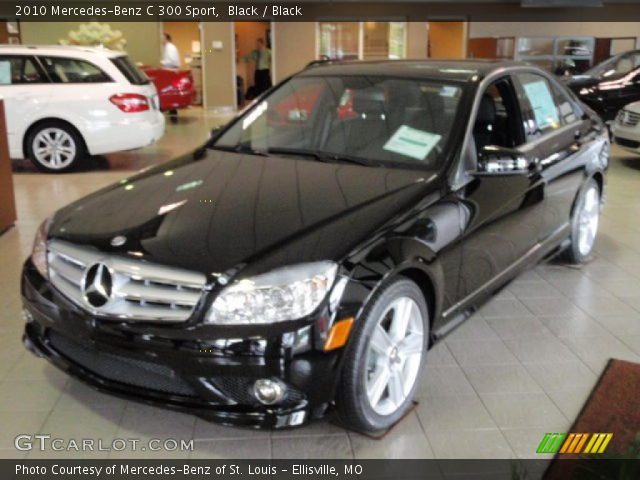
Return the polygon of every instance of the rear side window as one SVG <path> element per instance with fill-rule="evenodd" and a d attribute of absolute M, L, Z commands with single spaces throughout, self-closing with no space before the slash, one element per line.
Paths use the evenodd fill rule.
<path fill-rule="evenodd" d="M 579 116 L 574 107 L 567 94 L 563 91 L 557 86 L 553 84 L 553 89 L 560 114 L 563 124 L 569 124 L 577 121 Z"/>
<path fill-rule="evenodd" d="M 0 56 L 0 85 L 30 84 L 47 83 L 47 79 L 42 74 L 31 57 L 17 56 Z"/>
<path fill-rule="evenodd" d="M 563 116 L 557 103 L 557 99 L 547 79 L 541 75 L 530 73 L 516 74 L 522 87 L 523 93 L 521 100 L 521 108 L 528 118 L 529 123 L 534 123 L 534 125 L 528 125 L 527 132 L 527 137 L 530 140 L 560 128 Z"/>
<path fill-rule="evenodd" d="M 120 57 L 112 58 L 111 61 L 132 85 L 144 85 L 150 82 L 149 78 L 126 56 L 122 56 Z"/>
<path fill-rule="evenodd" d="M 112 79 L 98 67 L 91 63 L 86 61 L 72 58 L 56 57 L 41 57 L 42 63 L 53 83 L 99 83 L 112 82 Z"/>

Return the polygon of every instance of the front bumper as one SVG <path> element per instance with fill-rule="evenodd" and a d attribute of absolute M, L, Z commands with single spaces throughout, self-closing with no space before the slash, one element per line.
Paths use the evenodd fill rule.
<path fill-rule="evenodd" d="M 145 147 L 154 143 L 164 135 L 165 129 L 165 117 L 159 109 L 145 112 L 123 114 L 115 120 L 94 125 L 91 129 L 82 133 L 91 154 L 96 155 L 132 150 Z"/>
<path fill-rule="evenodd" d="M 248 333 L 245 338 L 194 338 L 185 326 L 165 326 L 166 335 L 158 335 L 158 329 L 115 321 L 107 321 L 95 319 L 62 296 L 26 261 L 22 279 L 22 296 L 27 319 L 24 336 L 25 346 L 36 355 L 44 357 L 63 370 L 100 390 L 139 401 L 190 412 L 204 418 L 226 424 L 256 428 L 284 428 L 302 425 L 325 413 L 333 399 L 340 366 L 341 351 L 323 352 L 310 347 L 300 351 L 300 344 L 290 339 L 302 331 L 306 335 L 313 335 L 313 326 L 298 327 L 286 332 L 278 331 L 271 335 L 254 336 Z M 285 396 L 277 406 L 267 406 L 259 403 L 252 392 L 253 383 L 260 378 L 277 379 L 286 386 Z"/>
<path fill-rule="evenodd" d="M 636 153 L 640 153 L 640 124 L 633 126 L 626 126 L 616 121 L 612 127 L 612 132 L 615 144 L 628 151 Z"/>

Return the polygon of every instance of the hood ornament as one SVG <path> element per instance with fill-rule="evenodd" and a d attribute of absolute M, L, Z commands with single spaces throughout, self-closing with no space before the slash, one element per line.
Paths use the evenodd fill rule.
<path fill-rule="evenodd" d="M 95 263 L 88 268 L 82 282 L 82 289 L 85 302 L 90 306 L 98 309 L 108 303 L 112 296 L 113 278 L 109 268 L 103 263 Z"/>

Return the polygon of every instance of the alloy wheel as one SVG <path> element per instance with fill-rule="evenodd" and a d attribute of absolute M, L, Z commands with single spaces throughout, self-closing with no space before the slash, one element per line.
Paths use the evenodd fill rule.
<path fill-rule="evenodd" d="M 585 193 L 578 219 L 578 248 L 581 255 L 586 256 L 590 253 L 594 245 L 598 229 L 600 209 L 600 201 L 598 188 L 593 184 Z"/>
<path fill-rule="evenodd" d="M 372 333 L 365 359 L 367 368 L 365 382 L 366 395 L 370 406 L 377 414 L 385 416 L 392 414 L 402 406 L 410 394 L 417 379 L 420 368 L 423 352 L 424 321 L 420 309 L 415 301 L 408 297 L 401 297 L 392 301 L 381 316 Z"/>
<path fill-rule="evenodd" d="M 55 170 L 63 169 L 71 164 L 74 160 L 77 150 L 76 144 L 71 135 L 61 128 L 44 128 L 35 136 L 32 146 L 33 153 L 39 163 L 48 168 Z"/>

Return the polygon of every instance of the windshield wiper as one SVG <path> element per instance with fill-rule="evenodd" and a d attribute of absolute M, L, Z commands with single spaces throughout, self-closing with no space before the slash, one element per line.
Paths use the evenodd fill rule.
<path fill-rule="evenodd" d="M 311 150 L 280 147 L 272 147 L 267 150 L 267 153 L 272 154 L 278 154 L 295 155 L 314 158 L 316 160 L 323 162 L 340 162 L 349 163 L 366 166 L 371 166 L 372 163 L 361 158 L 330 152 Z"/>
<path fill-rule="evenodd" d="M 339 162 L 348 163 L 366 166 L 383 166 L 378 162 L 373 162 L 357 157 L 349 155 L 330 152 L 319 152 L 319 155 L 326 161 L 332 161 Z"/>
<path fill-rule="evenodd" d="M 317 160 L 322 160 L 322 159 L 318 152 L 311 150 L 300 149 L 281 147 L 272 147 L 267 150 L 267 153 L 272 154 L 296 155 L 299 156 L 311 157 Z"/>
<path fill-rule="evenodd" d="M 253 148 L 246 144 L 238 144 L 234 146 L 215 145 L 208 147 L 211 149 L 225 151 L 229 152 L 240 153 L 259 156 L 268 156 L 267 152 L 260 150 L 253 149 Z"/>

